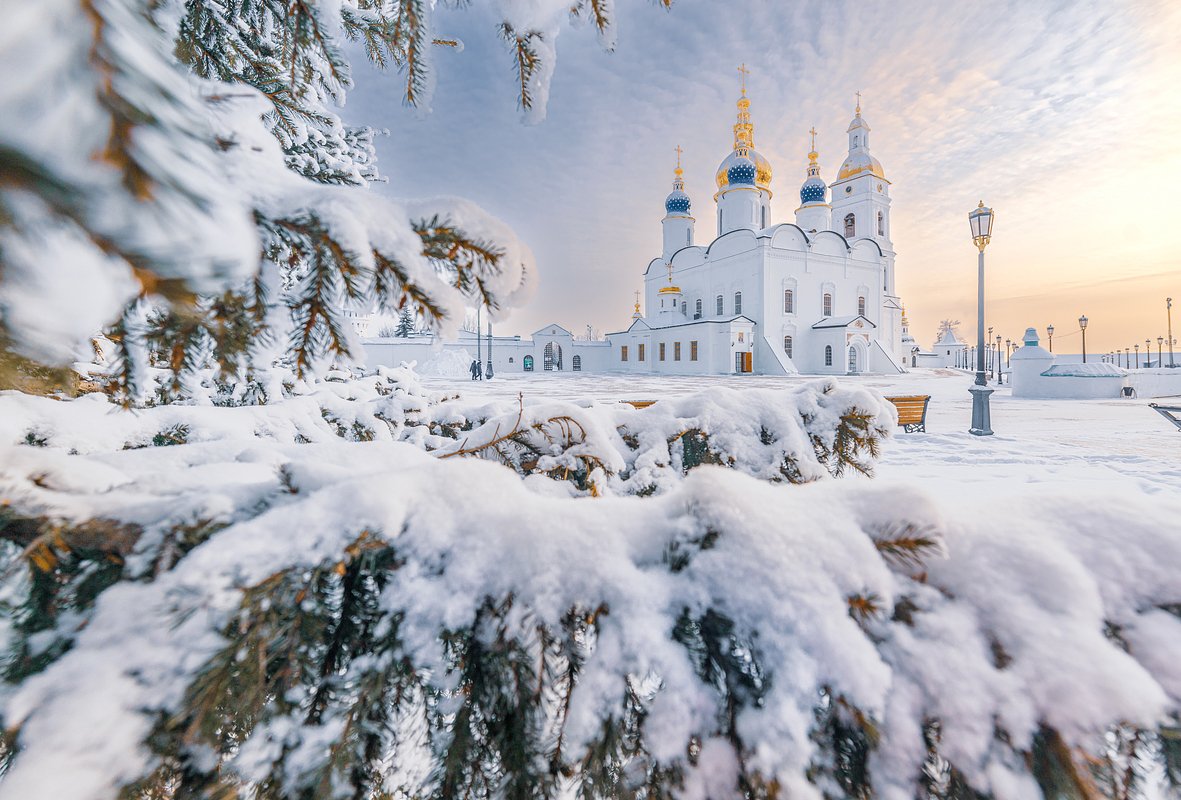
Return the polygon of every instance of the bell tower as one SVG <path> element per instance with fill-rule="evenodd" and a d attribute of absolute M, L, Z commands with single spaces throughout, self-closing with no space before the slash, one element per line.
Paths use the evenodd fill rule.
<path fill-rule="evenodd" d="M 685 193 L 681 160 L 682 148 L 678 145 L 675 149 L 677 156 L 677 163 L 674 172 L 673 190 L 667 197 L 665 203 L 666 214 L 662 222 L 663 230 L 663 249 L 662 258 L 667 262 L 677 250 L 693 244 L 694 220 L 690 213 L 691 203 L 689 196 Z"/>

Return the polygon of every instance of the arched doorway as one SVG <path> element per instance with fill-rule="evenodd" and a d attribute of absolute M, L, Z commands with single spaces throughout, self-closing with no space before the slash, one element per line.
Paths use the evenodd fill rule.
<path fill-rule="evenodd" d="M 860 367 L 857 348 L 851 344 L 848 348 L 848 374 L 856 374 L 860 372 Z"/>
<path fill-rule="evenodd" d="M 546 371 L 553 371 L 555 367 L 555 353 L 554 344 L 551 342 L 545 345 L 543 352 L 543 369 Z"/>
<path fill-rule="evenodd" d="M 532 355 L 526 355 L 523 359 L 523 367 L 524 371 L 529 372 L 534 371 L 534 359 Z"/>
<path fill-rule="evenodd" d="M 577 354 L 572 357 L 572 371 L 581 371 L 581 356 Z"/>

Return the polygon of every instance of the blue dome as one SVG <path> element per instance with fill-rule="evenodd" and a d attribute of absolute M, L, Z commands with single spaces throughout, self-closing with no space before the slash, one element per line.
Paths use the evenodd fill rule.
<path fill-rule="evenodd" d="M 739 156 L 729 168 L 727 172 L 727 180 L 730 185 L 747 185 L 751 186 L 755 185 L 756 169 L 755 164 L 748 158 Z"/>
<path fill-rule="evenodd" d="M 824 203 L 826 200 L 827 187 L 823 180 L 815 177 L 807 179 L 802 185 L 800 191 L 801 204 L 806 205 L 812 203 Z"/>
<path fill-rule="evenodd" d="M 685 214 L 689 213 L 691 204 L 689 196 L 681 190 L 675 190 L 667 196 L 665 204 L 666 212 L 670 214 Z"/>

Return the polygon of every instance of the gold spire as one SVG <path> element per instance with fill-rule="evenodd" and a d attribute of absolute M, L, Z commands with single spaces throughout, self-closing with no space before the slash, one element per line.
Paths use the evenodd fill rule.
<path fill-rule="evenodd" d="M 640 307 L 640 290 L 635 290 L 634 315 L 638 316 L 641 314 Z"/>
<path fill-rule="evenodd" d="M 817 165 L 818 153 L 817 154 L 815 143 L 817 132 L 814 126 L 809 131 L 811 138 L 811 149 L 808 155 L 809 159 L 810 165 Z"/>
<path fill-rule="evenodd" d="M 856 116 L 860 116 L 861 110 L 860 102 L 862 94 L 859 90 L 856 93 L 857 101 L 855 110 Z"/>
<path fill-rule="evenodd" d="M 677 155 L 676 167 L 674 171 L 674 190 L 678 190 L 683 191 L 684 187 L 683 170 L 681 166 L 681 156 L 683 151 L 679 144 L 674 148 Z"/>
<path fill-rule="evenodd" d="M 681 289 L 673 284 L 673 266 L 670 261 L 666 263 L 668 285 L 659 290 L 658 294 L 680 293 Z"/>
<path fill-rule="evenodd" d="M 749 111 L 750 101 L 746 96 L 746 77 L 750 72 L 743 63 L 738 69 L 741 75 L 741 96 L 737 103 L 738 110 L 737 121 L 734 127 L 734 151 L 742 151 L 741 155 L 747 155 L 746 150 L 753 149 L 753 127 Z"/>

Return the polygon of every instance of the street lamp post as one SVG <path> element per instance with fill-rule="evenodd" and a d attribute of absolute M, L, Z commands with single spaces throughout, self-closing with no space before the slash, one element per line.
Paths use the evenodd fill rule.
<path fill-rule="evenodd" d="M 992 435 L 990 420 L 989 397 L 993 391 L 987 387 L 984 358 L 985 352 L 984 343 L 984 251 L 990 241 L 994 218 L 993 210 L 984 207 L 982 200 L 976 209 L 968 214 L 973 241 L 978 248 L 978 335 L 975 384 L 968 390 L 972 393 L 973 403 L 970 433 L 979 436 Z"/>
<path fill-rule="evenodd" d="M 1131 368 L 1131 353 L 1130 348 L 1124 347 L 1125 357 L 1125 363 L 1127 366 L 1127 368 Z"/>
<path fill-rule="evenodd" d="M 1139 347 L 1138 343 L 1134 345 L 1135 357 L 1134 362 L 1133 362 L 1136 369 L 1140 369 L 1139 354 Z"/>
<path fill-rule="evenodd" d="M 1146 338 L 1145 343 L 1145 360 L 1144 367 L 1147 368 L 1150 366 L 1151 360 L 1151 354 L 1150 352 L 1151 348 L 1151 344 L 1150 339 Z"/>
<path fill-rule="evenodd" d="M 1163 337 L 1158 336 L 1157 340 L 1158 346 L 1158 368 L 1163 366 L 1162 348 L 1164 339 Z"/>
<path fill-rule="evenodd" d="M 1053 323 L 1047 326 L 1047 331 L 1049 342 L 1049 352 L 1053 353 L 1052 339 L 1054 331 Z"/>
<path fill-rule="evenodd" d="M 994 352 L 996 367 L 996 376 L 998 385 L 1003 385 L 1003 368 L 1004 364 L 1002 358 L 1001 349 L 1002 336 L 998 334 L 996 337 L 996 347 Z"/>
<path fill-rule="evenodd" d="M 1082 349 L 1083 363 L 1085 364 L 1087 360 L 1086 346 L 1085 339 L 1085 334 L 1088 322 L 1088 318 L 1083 314 L 1079 319 L 1079 325 L 1082 332 Z"/>
<path fill-rule="evenodd" d="M 986 344 L 987 356 L 986 361 L 993 380 L 996 378 L 994 354 L 992 351 L 992 338 L 993 328 L 991 325 L 988 329 L 988 334 L 986 340 Z"/>
<path fill-rule="evenodd" d="M 1174 356 L 1174 341 L 1171 328 L 1171 315 L 1172 299 L 1170 296 L 1167 300 L 1167 305 L 1168 325 L 1167 336 L 1170 347 L 1170 368 L 1175 367 Z"/>
<path fill-rule="evenodd" d="M 1006 367 L 1010 367 L 1011 357 L 1011 351 L 1013 343 L 1011 339 L 1006 339 L 1005 343 L 1006 347 Z"/>

